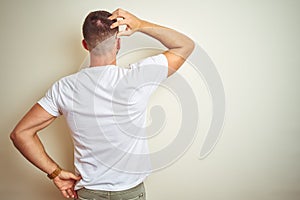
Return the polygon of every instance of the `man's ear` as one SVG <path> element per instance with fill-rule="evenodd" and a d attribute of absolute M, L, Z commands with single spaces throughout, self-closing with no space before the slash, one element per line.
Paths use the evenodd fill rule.
<path fill-rule="evenodd" d="M 82 42 L 82 44 L 85 50 L 86 49 L 88 52 L 89 50 L 89 49 L 86 41 L 83 39 Z"/>

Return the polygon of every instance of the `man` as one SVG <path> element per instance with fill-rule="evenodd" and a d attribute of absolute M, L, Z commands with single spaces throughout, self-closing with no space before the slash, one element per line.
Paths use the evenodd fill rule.
<path fill-rule="evenodd" d="M 186 36 L 174 30 L 142 20 L 122 9 L 118 9 L 111 14 L 105 11 L 94 11 L 87 16 L 83 25 L 83 45 L 90 55 L 90 67 L 81 70 L 77 73 L 63 78 L 58 81 L 50 88 L 45 96 L 34 105 L 28 113 L 24 116 L 11 133 L 11 139 L 18 150 L 34 165 L 47 174 L 61 192 L 65 198 L 92 199 L 146 199 L 143 182 L 151 170 L 148 155 L 148 150 L 143 127 L 146 117 L 146 108 L 149 97 L 156 89 L 158 84 L 174 73 L 182 65 L 193 50 L 194 42 Z M 59 115 L 64 115 L 71 131 L 74 144 L 74 157 L 75 173 L 64 170 L 48 156 L 36 132 L 45 128 L 53 122 Z M 130 36 L 136 32 L 143 33 L 160 41 L 168 50 L 161 54 L 147 58 L 137 63 L 133 64 L 127 69 L 116 66 L 116 56 L 120 46 L 119 36 Z M 126 25 L 126 30 L 119 32 L 117 27 Z"/>

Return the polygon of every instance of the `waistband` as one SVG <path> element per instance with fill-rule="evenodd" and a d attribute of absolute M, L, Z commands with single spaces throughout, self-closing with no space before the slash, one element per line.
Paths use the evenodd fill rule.
<path fill-rule="evenodd" d="M 144 187 L 144 183 L 143 182 L 134 187 L 126 190 L 117 191 L 113 191 L 97 190 L 93 190 L 84 188 L 78 189 L 81 190 L 86 190 L 93 193 L 101 195 L 111 195 L 109 196 L 116 195 L 121 195 L 129 192 L 133 192 L 138 191 L 143 187 Z"/>

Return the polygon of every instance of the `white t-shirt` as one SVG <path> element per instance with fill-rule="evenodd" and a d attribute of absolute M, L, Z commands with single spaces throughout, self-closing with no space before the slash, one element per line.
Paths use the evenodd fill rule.
<path fill-rule="evenodd" d="M 71 131 L 74 144 L 74 162 L 76 173 L 81 175 L 82 179 L 77 183 L 75 189 L 84 188 L 98 190 L 119 191 L 134 187 L 143 181 L 151 171 L 151 168 L 145 130 L 146 118 L 146 109 L 149 98 L 161 82 L 167 78 L 168 70 L 168 63 L 166 58 L 162 53 L 156 56 L 150 57 L 132 65 L 128 69 L 119 67 L 114 65 L 102 66 L 83 69 L 76 73 L 61 79 L 53 84 L 46 94 L 38 103 L 48 112 L 54 116 L 64 115 Z"/>

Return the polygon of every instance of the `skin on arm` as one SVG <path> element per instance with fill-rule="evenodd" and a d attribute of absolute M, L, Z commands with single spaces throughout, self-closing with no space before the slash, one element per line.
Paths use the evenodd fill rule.
<path fill-rule="evenodd" d="M 14 144 L 17 149 L 21 152 L 23 156 L 39 169 L 48 174 L 51 174 L 58 166 L 48 155 L 45 150 L 43 145 L 38 137 L 37 132 L 45 128 L 51 124 L 56 118 L 43 109 L 39 104 L 35 104 L 21 120 L 14 129 L 10 135 L 10 137 Z M 68 198 L 72 197 L 72 198 L 76 197 L 76 193 L 74 189 L 75 182 L 81 179 L 81 177 L 79 177 L 70 172 L 62 170 L 60 174 L 52 180 L 54 183 L 61 192 L 64 197 Z"/>
<path fill-rule="evenodd" d="M 180 68 L 185 61 L 192 52 L 194 48 L 194 42 L 187 36 L 172 29 L 155 24 L 138 18 L 132 14 L 122 9 L 118 9 L 113 12 L 109 19 L 114 20 L 112 19 L 123 18 L 123 20 L 120 20 L 112 24 L 111 28 L 114 28 L 123 25 L 127 26 L 126 30 L 118 33 L 118 36 L 129 36 L 136 32 L 140 32 L 150 36 L 156 39 L 161 42 L 164 46 L 168 48 L 164 53 L 168 61 L 168 76 L 172 75 L 176 71 Z"/>

